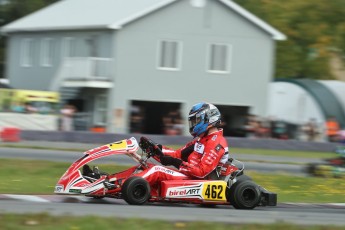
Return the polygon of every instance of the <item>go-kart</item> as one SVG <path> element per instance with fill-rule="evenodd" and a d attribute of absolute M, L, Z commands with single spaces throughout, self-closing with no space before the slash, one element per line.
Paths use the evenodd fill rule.
<path fill-rule="evenodd" d="M 335 151 L 339 156 L 335 158 L 325 159 L 323 163 L 311 163 L 307 165 L 307 169 L 306 169 L 309 174 L 313 176 L 322 177 L 345 178 L 345 146 L 337 146 L 335 150 Z"/>
<path fill-rule="evenodd" d="M 151 151 L 144 150 L 142 156 L 137 153 L 140 147 L 136 139 L 132 138 L 115 142 L 98 147 L 85 152 L 83 156 L 72 164 L 58 181 L 55 187 L 55 194 L 83 195 L 95 198 L 102 198 L 107 197 L 123 199 L 129 204 L 134 205 L 140 205 L 149 202 L 167 202 L 174 203 L 178 202 L 209 205 L 231 205 L 237 209 L 252 209 L 258 206 L 276 206 L 277 202 L 277 194 L 268 191 L 251 180 L 251 178 L 244 174 L 244 164 L 234 159 L 230 159 L 226 164 L 218 167 L 210 174 L 207 180 L 173 180 L 161 181 L 157 186 L 153 187 L 143 178 L 136 176 L 137 173 L 149 168 L 156 167 L 167 172 L 178 171 L 175 169 L 163 166 L 153 160 L 147 161 L 153 156 Z M 137 162 L 138 164 L 124 171 L 115 173 L 110 175 L 105 172 L 101 172 L 95 165 L 92 170 L 88 163 L 102 157 L 125 154 Z M 235 163 L 242 164 L 240 168 Z"/>

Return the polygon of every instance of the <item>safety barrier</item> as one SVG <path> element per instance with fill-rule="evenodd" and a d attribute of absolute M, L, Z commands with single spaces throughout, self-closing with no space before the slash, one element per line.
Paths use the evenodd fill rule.
<path fill-rule="evenodd" d="M 88 143 L 109 143 L 118 140 L 124 139 L 133 136 L 139 140 L 141 136 L 146 136 L 158 143 L 165 145 L 181 145 L 188 142 L 193 138 L 190 136 L 171 136 L 159 135 L 137 134 L 125 134 L 103 133 L 86 132 L 78 131 L 71 132 L 49 131 L 38 131 L 22 130 L 21 135 L 22 140 L 35 141 L 65 142 Z M 312 142 L 292 140 L 262 139 L 253 139 L 243 138 L 227 137 L 230 149 L 234 147 L 263 149 L 282 150 L 297 150 L 329 152 L 329 151 L 333 152 L 340 143 L 318 142 Z"/>
<path fill-rule="evenodd" d="M 17 128 L 13 127 L 6 127 L 1 130 L 0 135 L 1 140 L 5 142 L 19 142 L 21 140 L 20 136 L 21 130 Z"/>

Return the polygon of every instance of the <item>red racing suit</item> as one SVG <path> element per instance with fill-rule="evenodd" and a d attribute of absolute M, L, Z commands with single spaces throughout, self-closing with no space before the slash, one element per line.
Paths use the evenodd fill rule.
<path fill-rule="evenodd" d="M 228 145 L 226 140 L 223 135 L 223 129 L 218 130 L 203 137 L 194 140 L 188 143 L 182 148 L 175 150 L 163 146 L 163 153 L 172 157 L 181 159 L 183 161 L 178 171 L 161 166 L 155 166 L 139 173 L 135 176 L 140 176 L 146 179 L 152 187 L 161 181 L 166 180 L 201 179 L 205 178 L 209 174 L 220 164 L 225 164 L 228 160 Z M 159 158 L 155 157 L 155 159 L 159 161 Z"/>

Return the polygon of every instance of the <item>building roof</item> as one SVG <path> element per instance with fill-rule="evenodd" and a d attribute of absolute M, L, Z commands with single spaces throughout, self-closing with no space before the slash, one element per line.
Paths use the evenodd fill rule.
<path fill-rule="evenodd" d="M 1 32 L 6 33 L 26 31 L 68 30 L 83 29 L 120 29 L 128 23 L 170 4 L 182 0 L 61 0 L 44 8 L 8 24 L 1 28 Z M 271 35 L 273 39 L 280 40 L 285 40 L 286 36 L 262 20 L 230 0 L 218 0 L 234 11 Z"/>

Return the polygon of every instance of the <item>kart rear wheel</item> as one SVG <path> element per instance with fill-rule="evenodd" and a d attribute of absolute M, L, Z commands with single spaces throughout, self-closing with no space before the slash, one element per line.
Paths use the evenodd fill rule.
<path fill-rule="evenodd" d="M 227 192 L 227 196 L 229 203 L 235 207 L 233 208 L 240 209 L 254 209 L 260 202 L 261 198 L 261 194 L 259 186 L 257 184 L 250 180 L 246 180 L 244 181 L 239 181 L 237 182 L 229 188 Z"/>
<path fill-rule="evenodd" d="M 150 197 L 150 187 L 147 181 L 141 177 L 138 177 L 135 176 L 128 178 L 124 183 L 121 190 L 123 199 L 129 204 L 134 205 L 141 205 L 145 203 Z"/>
<path fill-rule="evenodd" d="M 241 175 L 236 178 L 237 180 L 237 182 L 243 182 L 241 181 L 251 180 L 252 182 L 252 178 L 247 175 L 241 174 L 243 175 Z"/>

